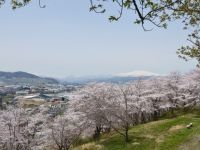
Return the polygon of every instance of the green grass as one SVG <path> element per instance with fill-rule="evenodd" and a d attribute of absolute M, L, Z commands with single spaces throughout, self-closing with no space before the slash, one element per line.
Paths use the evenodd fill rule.
<path fill-rule="evenodd" d="M 196 148 L 200 148 L 200 116 L 196 112 L 191 114 L 183 114 L 179 117 L 168 119 L 164 119 L 140 125 L 134 127 L 129 131 L 130 139 L 130 143 L 125 143 L 123 137 L 116 133 L 113 133 L 109 135 L 102 135 L 100 142 L 93 142 L 89 141 L 86 143 L 73 149 L 76 150 L 180 150 L 190 150 L 191 147 L 193 147 L 192 150 Z M 193 123 L 193 127 L 189 129 L 186 128 L 187 123 L 188 124 L 192 122 Z"/>

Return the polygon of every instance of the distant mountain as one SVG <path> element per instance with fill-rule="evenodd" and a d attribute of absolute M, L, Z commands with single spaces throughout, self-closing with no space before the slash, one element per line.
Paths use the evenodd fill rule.
<path fill-rule="evenodd" d="M 62 83 L 67 84 L 86 84 L 92 82 L 99 82 L 114 83 L 119 83 L 119 84 L 128 82 L 133 81 L 140 79 L 148 79 L 153 76 L 134 77 L 121 77 L 113 76 L 111 77 L 104 77 L 88 78 L 76 78 L 78 79 L 74 78 L 73 80 L 66 79 L 61 81 Z"/>
<path fill-rule="evenodd" d="M 90 76 L 82 77 L 70 77 L 63 80 L 64 83 L 69 84 L 86 84 L 90 82 L 100 82 L 117 83 L 124 83 L 140 79 L 148 79 L 152 77 L 159 76 L 159 74 L 146 71 L 132 71 L 134 72 L 122 73 L 114 75 L 106 76 L 98 76 L 94 77 Z"/>
<path fill-rule="evenodd" d="M 28 73 L 20 71 L 16 72 L 4 72 L 0 71 L 0 77 L 9 78 L 40 78 L 38 76 Z"/>
<path fill-rule="evenodd" d="M 147 71 L 142 71 L 144 70 L 140 71 L 136 71 L 124 73 L 117 74 L 116 76 L 121 77 L 140 77 L 155 76 L 159 76 L 159 74 Z"/>
<path fill-rule="evenodd" d="M 39 77 L 39 76 L 25 72 L 20 71 L 16 72 L 6 72 L 0 71 L 0 83 L 11 84 L 28 84 L 32 85 L 41 84 L 56 84 L 59 82 L 56 79 L 50 78 Z"/>

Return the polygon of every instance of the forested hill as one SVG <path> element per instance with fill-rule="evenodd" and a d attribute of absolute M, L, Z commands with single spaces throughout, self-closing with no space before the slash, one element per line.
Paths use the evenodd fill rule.
<path fill-rule="evenodd" d="M 1 83 L 10 84 L 43 84 L 41 83 L 55 84 L 59 82 L 56 79 L 50 78 L 39 77 L 39 76 L 25 72 L 20 71 L 16 72 L 6 72 L 0 71 L 0 81 Z"/>
<path fill-rule="evenodd" d="M 25 72 L 20 71 L 16 72 L 6 72 L 0 71 L 0 77 L 9 78 L 39 78 L 39 76 L 36 76 L 36 75 Z"/>

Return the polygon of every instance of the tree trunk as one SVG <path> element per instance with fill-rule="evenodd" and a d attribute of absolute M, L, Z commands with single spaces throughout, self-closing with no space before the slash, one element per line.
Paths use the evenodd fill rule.
<path fill-rule="evenodd" d="M 125 130 L 125 141 L 126 143 L 129 142 L 129 134 L 128 133 L 129 129 L 129 125 L 130 124 L 126 123 Z"/>
<path fill-rule="evenodd" d="M 176 115 L 174 111 L 175 108 L 171 108 L 171 113 L 173 119 L 174 117 L 175 119 Z"/>
<path fill-rule="evenodd" d="M 125 130 L 125 142 L 127 143 L 129 141 L 128 128 Z"/>
<path fill-rule="evenodd" d="M 94 140 L 97 140 L 98 141 L 100 137 L 101 129 L 101 127 L 96 126 L 96 128 L 95 132 L 93 136 Z"/>

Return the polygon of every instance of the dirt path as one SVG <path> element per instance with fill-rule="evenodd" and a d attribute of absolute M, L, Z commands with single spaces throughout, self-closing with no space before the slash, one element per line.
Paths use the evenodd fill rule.
<path fill-rule="evenodd" d="M 196 136 L 184 144 L 180 146 L 179 150 L 200 150 L 200 135 L 199 135 L 197 136 Z"/>

